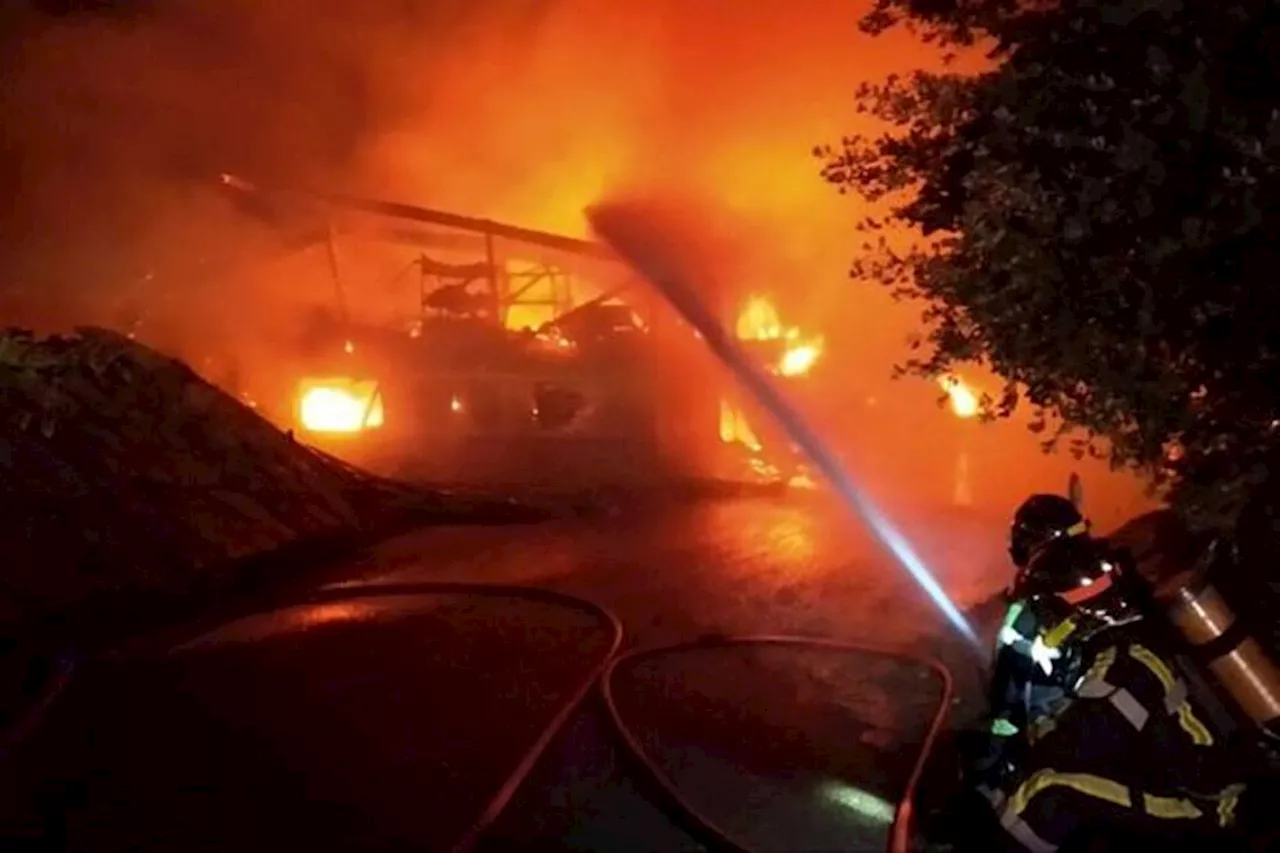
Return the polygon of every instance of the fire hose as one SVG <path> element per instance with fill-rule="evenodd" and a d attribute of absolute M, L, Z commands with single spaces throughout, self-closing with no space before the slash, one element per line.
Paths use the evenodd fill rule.
<path fill-rule="evenodd" d="M 239 615 L 241 619 L 286 606 L 332 603 L 361 598 L 421 595 L 464 595 L 517 598 L 574 609 L 598 619 L 611 632 L 607 650 L 574 687 L 463 836 L 452 847 L 453 853 L 472 853 L 501 816 L 553 741 L 597 687 L 605 709 L 608 725 L 629 764 L 639 771 L 664 801 L 668 817 L 707 849 L 724 853 L 755 853 L 735 840 L 684 798 L 663 770 L 648 756 L 640 741 L 619 712 L 613 680 L 621 668 L 663 655 L 711 648 L 745 646 L 774 646 L 870 653 L 924 665 L 938 676 L 942 685 L 939 702 L 902 795 L 895 808 L 887 848 L 888 853 L 906 853 L 910 848 L 913 802 L 927 759 L 941 732 L 953 691 L 952 675 L 941 663 L 926 657 L 868 644 L 799 636 L 771 635 L 714 636 L 684 643 L 620 653 L 624 635 L 621 620 L 607 608 L 585 599 L 538 588 L 465 582 L 428 582 L 330 586 L 302 600 L 268 602 Z M 64 657 L 25 714 L 0 735 L 0 760 L 39 725 L 49 708 L 64 694 L 76 670 L 72 658 Z"/>
<path fill-rule="evenodd" d="M 906 853 L 910 848 L 914 798 L 929 756 L 941 733 L 949 709 L 954 688 L 952 676 L 945 666 L 932 658 L 866 643 L 840 641 L 813 637 L 759 634 L 714 636 L 684 643 L 629 652 L 615 657 L 609 662 L 600 679 L 600 690 L 613 729 L 621 740 L 628 755 L 661 793 L 670 808 L 681 814 L 684 823 L 697 840 L 713 851 L 729 853 L 755 853 L 733 840 L 728 833 L 702 814 L 683 797 L 665 772 L 649 757 L 639 739 L 623 719 L 615 699 L 614 680 L 619 669 L 669 654 L 707 649 L 749 646 L 767 646 L 869 653 L 924 665 L 940 678 L 941 690 L 937 709 L 932 717 L 904 790 L 895 809 L 887 850 L 891 853 Z"/>

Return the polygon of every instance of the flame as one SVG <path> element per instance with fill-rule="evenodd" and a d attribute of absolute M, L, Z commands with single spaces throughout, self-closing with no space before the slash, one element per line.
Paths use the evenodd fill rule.
<path fill-rule="evenodd" d="M 777 341 L 783 344 L 782 352 L 768 368 L 774 374 L 785 377 L 798 377 L 807 375 L 822 355 L 823 342 L 821 337 L 805 337 L 797 327 L 784 325 L 773 302 L 764 296 L 749 297 L 736 318 L 735 331 L 737 338 L 746 341 Z M 722 400 L 720 410 L 720 439 L 727 444 L 740 443 L 757 456 L 751 460 L 752 467 L 762 476 L 774 477 L 780 474 L 777 468 L 759 455 L 765 449 L 742 409 L 727 400 Z M 807 487 L 808 483 L 802 476 L 791 479 L 792 486 Z"/>
<path fill-rule="evenodd" d="M 804 337 L 798 327 L 783 326 L 776 308 L 770 300 L 762 296 L 751 296 L 739 314 L 736 324 L 736 334 L 739 339 L 753 341 L 787 341 L 786 347 L 780 358 L 771 368 L 777 374 L 787 377 L 796 377 L 808 374 L 822 354 L 823 342 L 821 337 Z"/>
<path fill-rule="evenodd" d="M 749 299 L 738 316 L 736 327 L 737 338 L 744 340 L 776 340 L 784 337 L 785 333 L 776 310 L 772 303 L 764 297 L 754 296 Z"/>
<path fill-rule="evenodd" d="M 385 415 L 382 399 L 376 381 L 363 381 L 346 378 L 331 378 L 319 380 L 305 380 L 301 383 L 298 407 L 298 417 L 302 427 L 312 432 L 353 433 L 384 426 Z"/>
<path fill-rule="evenodd" d="M 967 419 L 975 417 L 980 411 L 980 405 L 978 397 L 970 387 L 959 378 L 954 376 L 944 376 L 939 378 L 938 383 L 948 395 L 953 413 L 961 419 Z"/>
<path fill-rule="evenodd" d="M 464 409 L 464 403 L 458 395 L 453 395 L 450 402 L 450 408 L 453 413 L 462 413 Z"/>
<path fill-rule="evenodd" d="M 778 366 L 778 372 L 782 375 L 787 377 L 806 375 L 817 361 L 821 353 L 821 348 L 817 341 L 787 348 Z"/>
<path fill-rule="evenodd" d="M 721 440 L 727 444 L 739 442 L 754 452 L 758 452 L 763 449 L 762 445 L 755 434 L 741 409 L 733 405 L 730 401 L 722 399 L 720 403 L 720 415 L 719 432 Z"/>

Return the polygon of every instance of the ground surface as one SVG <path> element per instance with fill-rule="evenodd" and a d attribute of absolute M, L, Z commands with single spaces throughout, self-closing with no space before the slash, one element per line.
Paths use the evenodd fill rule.
<path fill-rule="evenodd" d="M 6 834 L 57 842 L 60 831 L 76 834 L 76 850 L 171 849 L 179 836 L 220 849 L 438 849 L 474 820 L 491 790 L 597 656 L 607 633 L 581 613 L 436 603 L 402 619 L 369 619 L 356 612 L 312 609 L 245 623 L 164 660 L 87 678 L 74 687 L 30 752 L 16 757 L 5 777 Z M 952 659 L 960 676 L 973 666 L 912 584 L 844 513 L 811 494 L 796 498 L 683 505 L 653 514 L 499 529 L 459 528 L 422 531 L 385 543 L 339 573 L 348 581 L 472 581 L 528 584 L 584 596 L 611 608 L 626 625 L 632 647 L 687 640 L 709 632 L 795 632 L 931 648 Z M 863 656 L 771 652 L 706 652 L 653 662 L 619 677 L 618 702 L 658 764 L 716 820 L 757 850 L 879 849 L 887 805 L 897 796 L 938 687 L 923 672 Z M 521 791 L 498 831 L 500 839 L 602 850 L 668 850 L 694 847 L 689 837 L 659 815 L 607 736 L 597 707 L 575 718 Z M 966 514 L 923 511 L 903 519 L 909 534 L 963 604 L 978 604 L 1002 586 L 999 527 Z"/>
<path fill-rule="evenodd" d="M 495 529 L 425 529 L 386 542 L 349 566 L 350 578 L 368 581 L 457 580 L 530 584 L 583 596 L 613 609 L 623 621 L 633 643 L 643 645 L 684 640 L 706 632 L 801 632 L 836 637 L 912 643 L 947 634 L 939 617 L 910 580 L 858 521 L 817 493 L 793 492 L 790 497 L 682 504 L 641 515 Z M 895 513 L 894 519 L 962 607 L 983 603 L 1008 583 L 1004 520 L 946 508 L 922 508 Z"/>

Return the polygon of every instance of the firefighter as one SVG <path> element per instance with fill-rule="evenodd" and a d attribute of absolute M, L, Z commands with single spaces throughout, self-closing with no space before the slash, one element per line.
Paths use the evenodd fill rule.
<path fill-rule="evenodd" d="M 1172 660 L 1168 627 L 1148 617 L 1134 603 L 1119 565 L 1094 541 L 1074 535 L 1053 537 L 1028 557 L 1013 586 L 1013 596 L 1036 610 L 1037 636 L 1048 672 L 1063 689 L 1063 700 L 1054 711 L 1030 722 L 1023 736 L 1026 749 L 1017 766 L 979 787 L 998 818 L 997 842 L 984 841 L 981 849 L 1005 849 L 1048 853 L 1088 835 L 1159 841 L 1164 850 L 1181 838 L 1193 845 L 1228 844 L 1237 824 L 1244 787 L 1235 758 L 1221 742 L 1191 697 Z"/>
<path fill-rule="evenodd" d="M 1021 734 L 1033 719 L 1053 711 L 1066 695 L 1058 676 L 1063 664 L 1053 667 L 1052 660 L 1059 652 L 1043 645 L 1041 624 L 1053 614 L 1042 612 L 1042 601 L 1017 597 L 1012 586 L 1006 593 L 1009 605 L 997 637 L 988 701 L 989 715 L 986 738 L 969 758 L 973 772 L 985 776 L 1014 758 L 1009 752 L 1022 743 Z M 1036 553 L 1051 543 L 1069 541 L 1077 548 L 1096 548 L 1096 543 L 1088 537 L 1089 524 L 1077 507 L 1075 500 L 1052 494 L 1037 494 L 1024 501 L 1015 513 L 1010 530 L 1008 551 L 1015 566 L 1022 573 Z M 1078 481 L 1073 479 L 1071 492 L 1078 492 Z"/>

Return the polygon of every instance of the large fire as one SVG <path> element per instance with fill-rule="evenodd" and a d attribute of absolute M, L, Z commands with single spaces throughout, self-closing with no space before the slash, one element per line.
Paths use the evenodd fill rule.
<path fill-rule="evenodd" d="M 332 378 L 303 380 L 299 388 L 298 419 L 302 427 L 310 432 L 333 433 L 354 433 L 383 426 L 385 421 L 384 404 L 376 381 L 338 377 Z"/>

